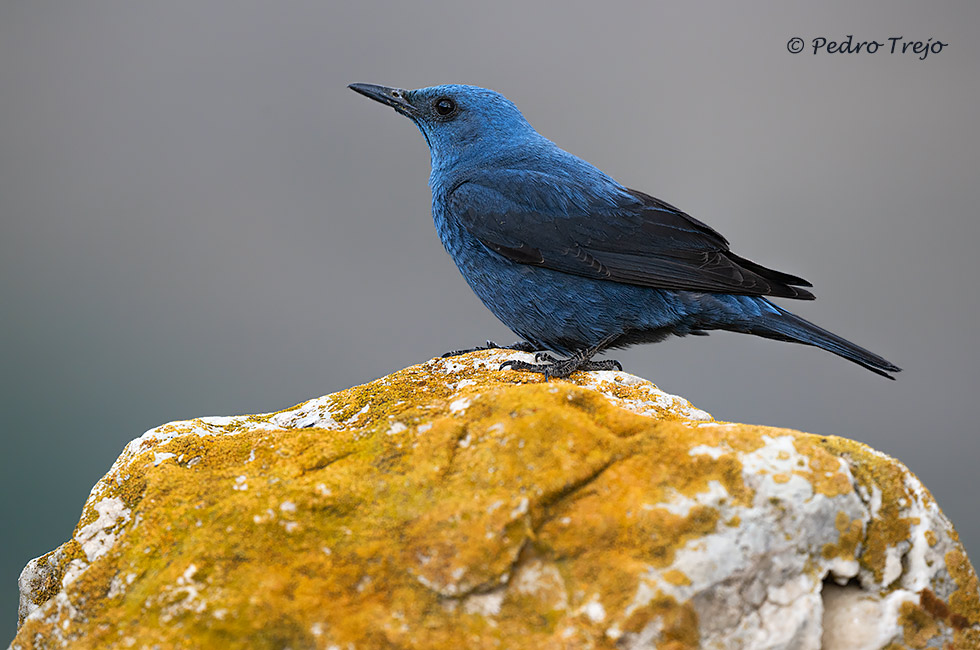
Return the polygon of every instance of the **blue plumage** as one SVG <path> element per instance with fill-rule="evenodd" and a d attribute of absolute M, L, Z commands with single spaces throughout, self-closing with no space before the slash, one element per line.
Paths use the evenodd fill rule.
<path fill-rule="evenodd" d="M 416 123 L 429 145 L 431 157 L 432 216 L 440 239 L 474 292 L 500 320 L 528 342 L 527 349 L 553 351 L 571 357 L 564 361 L 540 354 L 541 365 L 510 361 L 510 367 L 564 377 L 574 370 L 617 367 L 617 362 L 590 360 L 600 350 L 721 329 L 816 346 L 831 351 L 883 376 L 900 369 L 880 357 L 806 321 L 769 302 L 766 296 L 813 300 L 804 279 L 767 268 L 732 253 L 725 238 L 705 224 L 661 200 L 623 186 L 587 162 L 563 150 L 536 132 L 513 103 L 494 91 L 465 85 L 445 85 L 409 91 L 365 84 L 352 84 L 351 89 L 392 107 Z"/>

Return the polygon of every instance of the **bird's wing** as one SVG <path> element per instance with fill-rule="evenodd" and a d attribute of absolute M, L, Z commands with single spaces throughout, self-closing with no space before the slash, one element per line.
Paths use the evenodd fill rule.
<path fill-rule="evenodd" d="M 726 239 L 710 227 L 665 202 L 635 190 L 619 190 L 599 195 L 565 177 L 525 170 L 496 171 L 492 176 L 474 176 L 458 184 L 447 195 L 447 206 L 451 214 L 487 248 L 515 262 L 544 267 L 581 276 L 655 288 L 813 299 L 813 294 L 799 287 L 813 286 L 801 278 L 769 269 L 731 253 Z"/>

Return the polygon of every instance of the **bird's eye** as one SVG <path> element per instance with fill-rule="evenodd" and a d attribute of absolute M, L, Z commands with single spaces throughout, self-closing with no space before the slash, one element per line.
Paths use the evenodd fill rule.
<path fill-rule="evenodd" d="M 457 106 L 455 102 L 448 97 L 440 97 L 433 102 L 434 109 L 437 114 L 441 116 L 447 116 L 454 112 Z"/>

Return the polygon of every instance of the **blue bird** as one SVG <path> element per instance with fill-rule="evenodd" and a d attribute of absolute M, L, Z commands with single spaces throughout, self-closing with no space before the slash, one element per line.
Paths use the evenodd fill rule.
<path fill-rule="evenodd" d="M 542 373 L 547 377 L 565 377 L 577 370 L 622 369 L 616 360 L 593 361 L 592 357 L 603 350 L 662 340 L 670 335 L 704 335 L 713 330 L 725 330 L 820 347 L 888 378 L 900 367 L 771 303 L 765 296 L 812 300 L 806 280 L 762 266 L 730 252 L 728 241 L 712 228 L 662 200 L 623 186 L 589 163 L 565 151 L 535 131 L 512 102 L 492 90 L 466 85 L 444 85 L 412 90 L 357 83 L 348 88 L 388 106 L 413 121 L 425 137 L 431 156 L 432 213 L 439 237 L 473 291 L 493 314 L 524 340 L 509 348 L 537 352 L 534 364 L 512 359 L 500 367 Z M 560 360 L 546 351 L 566 356 Z"/>

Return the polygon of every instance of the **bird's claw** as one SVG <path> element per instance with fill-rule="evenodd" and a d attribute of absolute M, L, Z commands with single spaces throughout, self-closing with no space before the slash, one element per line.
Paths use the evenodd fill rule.
<path fill-rule="evenodd" d="M 552 377 L 566 378 L 576 371 L 600 371 L 617 370 L 622 371 L 622 365 L 616 360 L 593 361 L 592 357 L 613 342 L 618 335 L 609 335 L 593 346 L 580 350 L 570 357 L 562 360 L 556 358 L 547 352 L 538 352 L 533 356 L 536 362 L 543 361 L 547 362 L 533 364 L 517 360 L 509 360 L 501 364 L 501 369 L 508 366 L 513 370 L 520 370 L 544 374 L 546 382 Z"/>
<path fill-rule="evenodd" d="M 541 365 L 526 362 L 519 360 L 507 360 L 500 365 L 499 369 L 504 371 L 505 367 L 515 371 L 529 371 L 544 374 L 546 383 L 554 375 L 551 371 L 554 364 Z"/>
<path fill-rule="evenodd" d="M 510 369 L 516 371 L 523 371 L 539 373 L 544 375 L 546 382 L 551 378 L 566 378 L 576 371 L 600 371 L 617 370 L 622 371 L 622 364 L 616 360 L 607 360 L 595 361 L 574 357 L 563 360 L 556 359 L 550 355 L 546 355 L 548 363 L 539 364 L 526 362 L 518 360 L 508 360 L 500 364 L 499 370 Z M 539 360 L 536 354 L 535 361 Z"/>
<path fill-rule="evenodd" d="M 491 340 L 487 340 L 485 346 L 478 347 L 460 350 L 452 350 L 441 355 L 441 358 L 447 358 L 466 354 L 477 351 L 496 349 L 504 349 L 525 352 L 534 352 L 535 346 L 529 342 L 521 341 L 516 342 L 508 346 L 500 346 Z"/>
<path fill-rule="evenodd" d="M 494 349 L 498 346 L 493 341 L 487 340 L 485 346 L 466 349 L 458 350 L 452 350 L 441 355 L 441 358 L 446 358 L 463 355 L 471 352 L 490 349 Z"/>

